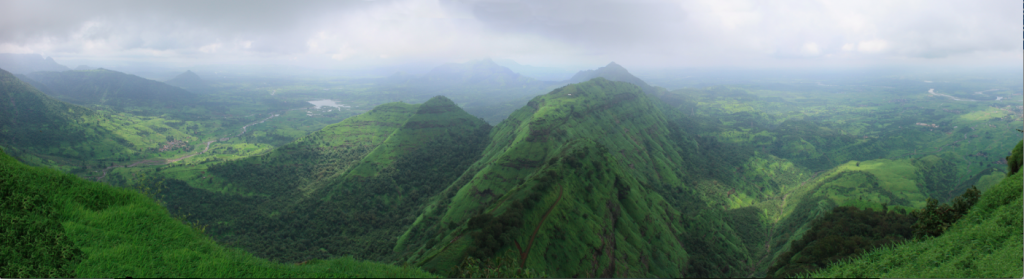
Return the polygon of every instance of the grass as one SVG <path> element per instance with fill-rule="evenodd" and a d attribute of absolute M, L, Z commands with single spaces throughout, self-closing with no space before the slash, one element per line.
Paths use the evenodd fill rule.
<path fill-rule="evenodd" d="M 913 241 L 872 251 L 845 262 L 838 263 L 806 276 L 810 278 L 869 277 L 894 278 L 930 277 L 959 278 L 1019 278 L 1024 276 L 1024 265 L 1021 261 L 1024 256 L 1021 249 L 1024 244 L 1022 228 L 1022 180 L 1021 171 L 1014 175 L 1006 178 L 983 194 L 978 203 L 971 209 L 967 215 L 955 223 L 949 230 L 939 237 Z"/>
<path fill-rule="evenodd" d="M 0 181 L 5 189 L 14 189 L 4 194 L 25 193 L 39 195 L 56 212 L 50 217 L 59 224 L 62 232 L 82 255 L 79 262 L 63 263 L 72 266 L 73 272 L 60 277 L 281 277 L 435 277 L 418 269 L 356 260 L 350 257 L 308 262 L 303 265 L 280 264 L 257 258 L 242 250 L 222 247 L 198 230 L 171 216 L 166 209 L 142 193 L 88 181 L 50 169 L 25 166 L 6 154 L 0 154 Z M 37 258 L 26 258 L 4 253 L 0 268 L 2 277 L 32 277 L 43 276 L 23 267 L 41 268 L 58 262 L 39 262 Z M 19 240 L 5 239 L 3 250 L 21 246 Z M 6 266 L 22 266 L 12 271 Z M 34 247 L 39 250 L 51 247 Z"/>

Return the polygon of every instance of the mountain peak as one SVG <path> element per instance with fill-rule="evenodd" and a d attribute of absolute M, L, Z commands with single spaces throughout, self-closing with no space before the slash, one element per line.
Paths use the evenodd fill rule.
<path fill-rule="evenodd" d="M 613 61 L 606 66 L 593 70 L 585 70 L 579 72 L 568 81 L 570 83 L 578 83 L 587 81 L 598 77 L 602 77 L 608 80 L 626 82 L 634 84 L 642 88 L 646 92 L 652 92 L 653 88 L 642 80 L 634 76 L 626 69 Z"/>

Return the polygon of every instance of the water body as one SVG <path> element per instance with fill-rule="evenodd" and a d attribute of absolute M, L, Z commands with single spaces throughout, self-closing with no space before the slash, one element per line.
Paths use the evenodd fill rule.
<path fill-rule="evenodd" d="M 347 109 L 352 107 L 347 105 L 337 103 L 332 100 L 323 99 L 325 100 L 307 101 L 310 103 L 314 105 L 316 109 L 320 109 L 322 107 L 334 107 Z"/>

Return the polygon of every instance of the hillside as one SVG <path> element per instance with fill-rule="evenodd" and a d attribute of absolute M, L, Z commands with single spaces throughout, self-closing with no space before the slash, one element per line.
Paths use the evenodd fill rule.
<path fill-rule="evenodd" d="M 0 144 L 8 148 L 9 153 L 27 161 L 50 160 L 59 160 L 63 164 L 86 167 L 85 161 L 114 160 L 140 155 L 147 150 L 158 148 L 171 138 L 191 141 L 192 137 L 171 127 L 162 119 L 150 119 L 120 115 L 114 115 L 55 100 L 17 78 L 8 72 L 0 69 Z M 42 155 L 45 159 L 37 158 Z"/>
<path fill-rule="evenodd" d="M 860 277 L 880 277 L 884 278 L 911 277 L 1013 278 L 1024 276 L 1024 265 L 1021 261 L 1024 256 L 1021 249 L 1024 244 L 1022 228 L 1022 190 L 1022 174 L 1019 170 L 1022 143 L 1019 142 L 1012 155 L 1011 162 L 1016 162 L 1018 172 L 1012 166 L 1006 177 L 999 183 L 983 194 L 975 205 L 959 220 L 940 236 L 907 242 L 875 250 L 850 260 L 846 260 L 814 273 L 808 275 L 813 278 Z"/>
<path fill-rule="evenodd" d="M 356 260 L 350 257 L 308 262 L 303 265 L 273 263 L 241 250 L 221 246 L 205 235 L 199 227 L 187 225 L 185 219 L 172 217 L 165 208 L 151 198 L 156 192 L 142 193 L 89 181 L 51 169 L 26 166 L 0 151 L 0 228 L 0 277 L 85 277 L 90 278 L 111 277 L 281 277 L 298 278 L 321 277 L 436 277 L 418 269 Z"/>
<path fill-rule="evenodd" d="M 589 276 L 620 277 L 745 276 L 759 253 L 759 240 L 746 233 L 760 230 L 760 210 L 740 209 L 730 211 L 725 189 L 743 184 L 727 178 L 725 170 L 750 162 L 713 142 L 698 142 L 661 115 L 660 108 L 635 85 L 598 78 L 587 82 L 569 85 L 535 98 L 492 130 L 490 143 L 482 156 L 435 200 L 400 239 L 395 248 L 408 262 L 440 274 L 450 272 L 467 257 L 489 258 L 510 253 L 518 256 L 510 261 L 559 277 Z M 757 179 L 768 180 L 767 176 L 751 175 Z M 711 145 L 697 151 L 699 143 Z"/>
<path fill-rule="evenodd" d="M 101 69 L 87 71 L 43 72 L 29 73 L 27 77 L 42 85 L 41 90 L 48 95 L 62 101 L 83 105 L 97 105 L 109 107 L 121 111 L 129 111 L 142 115 L 160 115 L 152 109 L 169 110 L 181 110 L 196 104 L 198 96 L 194 93 L 156 81 L 114 71 Z"/>
<path fill-rule="evenodd" d="M 52 57 L 44 57 L 39 54 L 22 54 L 0 53 L 0 68 L 4 69 L 15 74 L 26 74 L 34 72 L 45 71 L 59 72 L 71 70 L 67 67 L 59 64 L 54 61 Z"/>
<path fill-rule="evenodd" d="M 263 155 L 233 161 L 165 169 L 154 175 L 167 178 L 164 200 L 173 212 L 195 216 L 200 222 L 211 225 L 211 234 L 219 241 L 236 244 L 259 256 L 283 262 L 293 262 L 351 254 L 360 259 L 393 260 L 392 248 L 397 237 L 411 224 L 426 202 L 451 182 L 478 157 L 485 143 L 490 126 L 465 112 L 445 97 L 438 96 L 420 105 L 393 103 L 382 105 L 367 113 L 344 120 Z"/>

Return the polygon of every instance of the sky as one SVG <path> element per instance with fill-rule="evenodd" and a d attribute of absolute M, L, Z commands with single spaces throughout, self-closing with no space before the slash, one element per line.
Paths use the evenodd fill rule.
<path fill-rule="evenodd" d="M 722 68 L 830 68 L 908 66 L 919 67 L 1020 67 L 1024 54 L 1021 33 L 1023 16 L 1017 12 L 1021 4 L 1012 1 L 910 0 L 887 1 L 743 0 L 647 1 L 550 0 L 534 1 L 479 0 L 361 1 L 43 1 L 0 0 L 0 53 L 39 53 L 72 68 L 78 65 L 184 68 L 206 66 L 325 70 L 351 70 L 462 62 L 487 58 L 512 60 L 525 65 L 580 70 L 602 66 L 612 61 L 631 69 Z"/>

